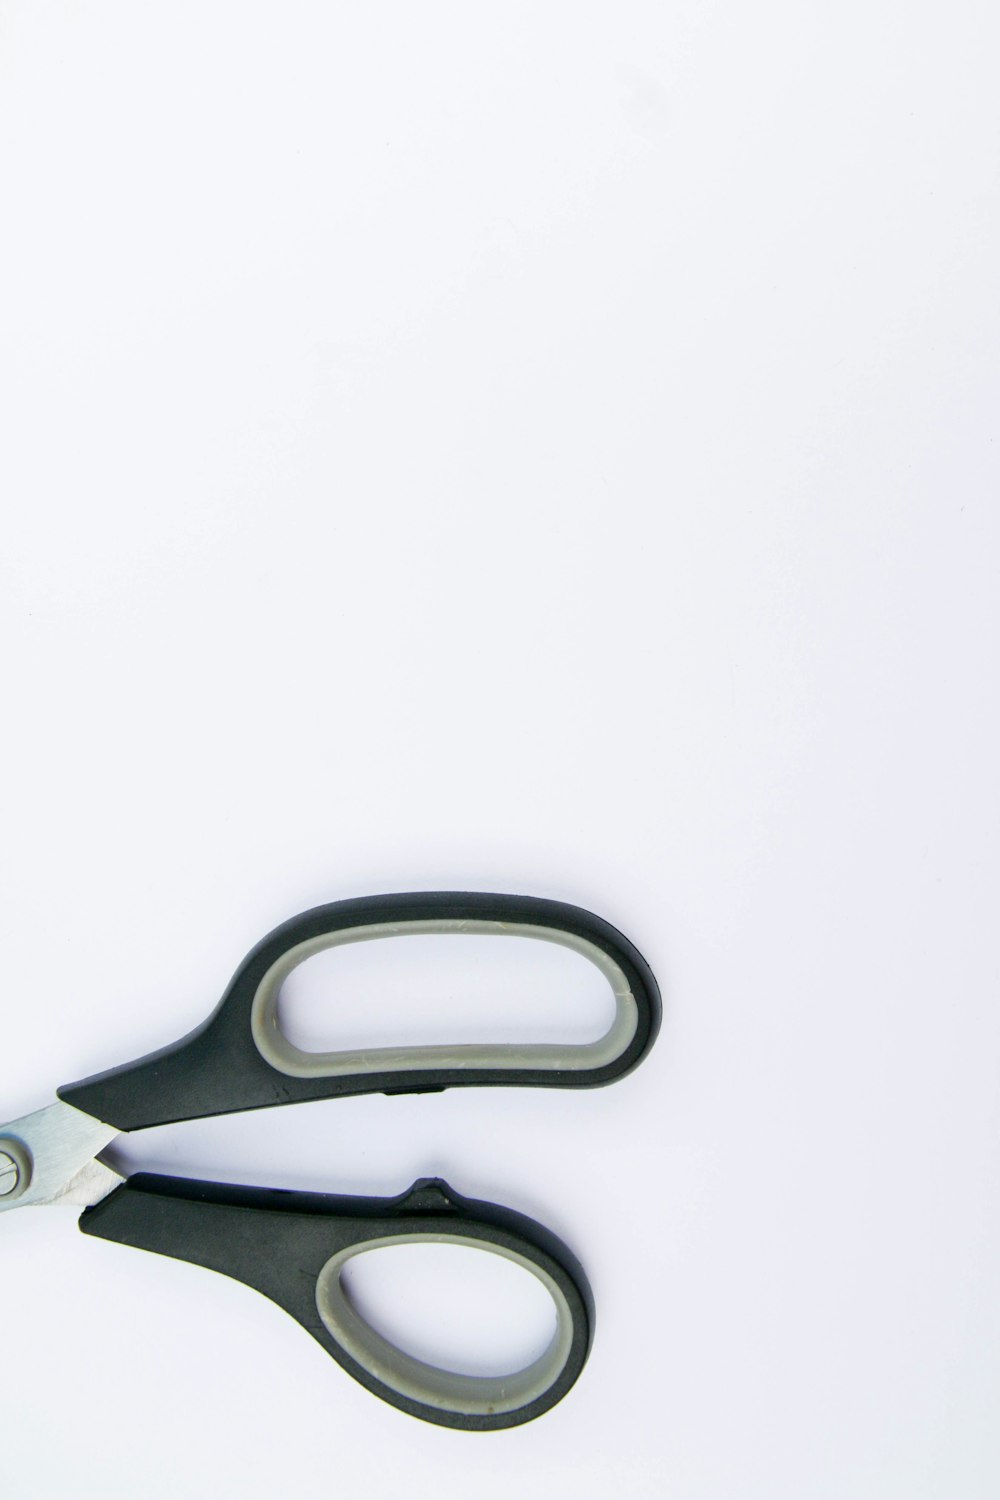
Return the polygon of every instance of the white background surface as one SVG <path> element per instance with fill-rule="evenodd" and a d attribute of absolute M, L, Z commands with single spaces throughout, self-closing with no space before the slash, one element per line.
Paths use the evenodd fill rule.
<path fill-rule="evenodd" d="M 156 1132 L 128 1143 L 128 1162 L 253 1182 L 394 1193 L 425 1172 L 538 1215 L 586 1261 L 600 1314 L 593 1358 L 571 1397 L 532 1427 L 482 1438 L 407 1420 L 356 1387 L 290 1319 L 234 1282 L 81 1237 L 65 1210 L 3 1218 L 3 1495 L 21 1497 L 483 1496 L 729 1500 L 979 1500 L 1000 1490 L 998 846 L 998 103 L 996 5 L 800 4 L 30 4 L 0 3 L 0 304 L 3 996 L 0 1095 L 7 1118 L 49 1102 L 54 1086 L 169 1041 L 201 1020 L 251 943 L 300 907 L 361 892 L 446 887 L 532 891 L 596 908 L 639 943 L 665 988 L 665 1026 L 648 1063 L 621 1086 L 588 1094 L 479 1092 L 321 1104 Z"/>

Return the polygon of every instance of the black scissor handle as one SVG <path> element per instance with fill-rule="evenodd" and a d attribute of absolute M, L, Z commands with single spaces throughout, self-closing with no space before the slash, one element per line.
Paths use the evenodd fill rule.
<path fill-rule="evenodd" d="M 371 1092 L 425 1092 L 463 1085 L 588 1087 L 612 1082 L 637 1065 L 655 1037 L 660 1017 L 659 991 L 648 965 L 627 938 L 597 916 L 573 906 L 540 898 L 476 893 L 421 893 L 353 899 L 315 908 L 277 927 L 245 958 L 214 1014 L 194 1033 L 158 1053 L 57 1091 L 63 1100 L 122 1130 L 300 1101 Z M 420 933 L 463 933 L 530 937 L 569 946 L 597 965 L 608 978 L 615 996 L 615 1017 L 609 1030 L 598 1041 L 579 1044 L 498 1044 L 385 1048 L 309 1054 L 291 1044 L 278 1026 L 277 1004 L 282 982 L 300 962 L 339 943 Z"/>
<path fill-rule="evenodd" d="M 565 1395 L 583 1368 L 591 1343 L 594 1309 L 584 1273 L 566 1246 L 534 1220 L 495 1205 L 464 1199 L 439 1180 L 424 1180 L 396 1199 L 370 1199 L 237 1187 L 137 1173 L 79 1219 L 85 1233 L 215 1269 L 249 1285 L 287 1309 L 351 1375 L 378 1396 L 414 1416 L 442 1425 L 473 1430 L 501 1429 L 524 1423 L 544 1413 Z M 422 1241 L 470 1246 L 500 1255 L 534 1274 L 548 1290 L 556 1309 L 556 1328 L 548 1349 L 526 1369 L 495 1377 L 469 1376 L 431 1366 L 390 1343 L 353 1308 L 342 1287 L 343 1268 L 354 1255 L 370 1250 Z"/>

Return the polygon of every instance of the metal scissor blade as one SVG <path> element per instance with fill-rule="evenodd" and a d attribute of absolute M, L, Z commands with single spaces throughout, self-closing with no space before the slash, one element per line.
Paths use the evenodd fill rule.
<path fill-rule="evenodd" d="M 0 1163 L 5 1168 L 0 1186 L 0 1213 L 9 1208 L 59 1202 L 85 1204 L 99 1201 L 116 1183 L 116 1173 L 93 1159 L 120 1131 L 60 1100 L 48 1107 L 0 1127 Z"/>

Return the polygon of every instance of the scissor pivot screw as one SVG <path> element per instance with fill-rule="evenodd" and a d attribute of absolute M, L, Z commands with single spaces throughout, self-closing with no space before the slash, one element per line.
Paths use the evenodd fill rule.
<path fill-rule="evenodd" d="M 11 1156 L 4 1152 L 0 1152 L 0 1196 L 6 1196 L 15 1190 L 19 1183 L 20 1173 L 18 1165 Z"/>
<path fill-rule="evenodd" d="M 21 1146 L 12 1140 L 0 1140 L 0 1200 L 20 1195 L 29 1184 L 31 1176 L 30 1158 Z"/>

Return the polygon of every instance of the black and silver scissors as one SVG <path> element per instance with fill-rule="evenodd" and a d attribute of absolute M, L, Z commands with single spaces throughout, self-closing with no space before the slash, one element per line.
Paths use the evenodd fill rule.
<path fill-rule="evenodd" d="M 167 1123 L 340 1095 L 430 1092 L 460 1085 L 590 1087 L 615 1081 L 638 1064 L 654 1040 L 661 1014 L 657 985 L 645 961 L 630 942 L 605 921 L 579 908 L 543 899 L 484 894 L 422 893 L 347 900 L 313 909 L 276 928 L 247 956 L 208 1022 L 181 1041 L 138 1061 L 59 1089 L 54 1105 L 0 1128 L 0 1210 L 47 1202 L 81 1205 L 80 1227 L 86 1234 L 198 1263 L 241 1280 L 286 1308 L 357 1381 L 404 1412 L 446 1426 L 477 1430 L 507 1428 L 541 1415 L 565 1395 L 585 1364 L 592 1336 L 593 1304 L 584 1273 L 569 1249 L 543 1226 L 511 1210 L 461 1197 L 440 1180 L 424 1179 L 398 1198 L 366 1198 L 226 1185 L 141 1173 L 123 1179 L 100 1155 L 117 1134 Z M 294 1047 L 278 1026 L 278 997 L 284 980 L 297 965 L 322 950 L 363 940 L 425 933 L 520 936 L 565 945 L 594 963 L 610 981 L 616 1002 L 613 1024 L 597 1041 L 573 1044 L 422 1046 L 314 1053 Z M 556 1304 L 556 1329 L 548 1349 L 525 1369 L 500 1377 L 462 1375 L 427 1364 L 393 1345 L 360 1316 L 346 1296 L 341 1276 L 350 1257 L 374 1248 L 422 1241 L 453 1243 L 491 1251 L 534 1273 Z"/>

